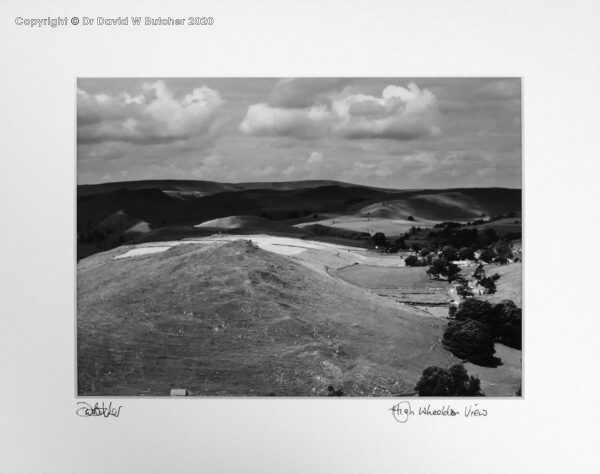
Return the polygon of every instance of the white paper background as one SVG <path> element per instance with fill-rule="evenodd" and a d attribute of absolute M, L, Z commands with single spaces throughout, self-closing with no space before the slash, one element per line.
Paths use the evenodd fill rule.
<path fill-rule="evenodd" d="M 1 61 L 0 154 L 0 375 L 0 471 L 45 473 L 122 472 L 295 473 L 318 472 L 354 473 L 387 472 L 428 473 L 600 473 L 600 413 L 597 408 L 599 311 L 597 301 L 599 218 L 600 3 L 596 1 L 445 1 L 219 1 L 74 2 L 10 1 L 0 5 L 0 57 Z M 75 415 L 74 345 L 75 327 L 75 86 L 77 77 L 317 76 L 523 76 L 524 133 L 525 291 L 524 400 L 480 400 L 490 415 L 482 420 L 414 418 L 404 425 L 396 423 L 388 410 L 397 399 L 135 399 L 115 400 L 124 406 L 120 419 L 80 418 Z M 213 16 L 216 24 L 210 27 L 86 27 L 30 28 L 13 24 L 16 16 L 41 18 L 47 16 L 148 16 Z"/>

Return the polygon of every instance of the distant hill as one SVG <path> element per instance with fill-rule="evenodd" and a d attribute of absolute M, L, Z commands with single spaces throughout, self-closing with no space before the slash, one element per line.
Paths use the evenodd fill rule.
<path fill-rule="evenodd" d="M 418 220 L 429 221 L 466 220 L 476 218 L 484 214 L 488 216 L 521 211 L 521 191 L 517 189 L 495 188 L 480 188 L 421 190 L 388 190 L 331 181 L 303 181 L 283 183 L 218 183 L 203 181 L 161 180 L 78 186 L 77 204 L 77 232 L 89 242 L 91 236 L 99 249 L 111 248 L 102 239 L 101 223 L 117 213 L 123 213 L 130 222 L 145 222 L 144 232 L 175 226 L 193 227 L 208 221 L 235 216 L 252 216 L 262 218 L 262 228 L 285 225 L 317 220 L 318 216 L 336 217 L 350 215 L 367 218 L 406 219 L 409 215 Z M 114 233 L 109 242 L 127 240 Z M 352 230 L 364 231 L 363 227 Z M 89 244 L 85 254 L 89 254 Z"/>
<path fill-rule="evenodd" d="M 160 253 L 116 260 L 112 258 L 126 250 L 121 248 L 91 256 L 78 262 L 77 281 L 78 394 L 83 395 L 168 395 L 171 388 L 186 388 L 194 395 L 281 395 L 306 396 L 327 394 L 329 384 L 354 396 L 391 395 L 411 392 L 423 369 L 431 365 L 450 366 L 456 359 L 438 343 L 446 325 L 446 321 L 423 317 L 410 308 L 405 308 L 348 283 L 313 271 L 285 257 L 263 250 L 240 240 L 215 246 L 198 244 L 182 244 Z"/>
<path fill-rule="evenodd" d="M 433 190 L 411 191 L 392 196 L 388 195 L 385 200 L 378 200 L 373 203 L 358 205 L 353 209 L 359 214 L 394 219 L 405 219 L 408 215 L 424 220 L 435 220 L 440 221 L 474 219 L 482 215 L 491 216 L 513 212 L 517 213 L 521 211 L 521 190 L 498 188 L 465 188 L 463 189 Z"/>
<path fill-rule="evenodd" d="M 77 190 L 78 196 L 85 196 L 93 194 L 99 194 L 121 190 L 133 191 L 147 189 L 158 189 L 168 194 L 173 195 L 202 197 L 220 192 L 256 189 L 288 190 L 307 189 L 325 186 L 360 187 L 362 186 L 330 180 L 311 180 L 280 182 L 225 183 L 197 180 L 143 180 L 139 181 L 129 181 L 84 185 L 78 185 Z"/>

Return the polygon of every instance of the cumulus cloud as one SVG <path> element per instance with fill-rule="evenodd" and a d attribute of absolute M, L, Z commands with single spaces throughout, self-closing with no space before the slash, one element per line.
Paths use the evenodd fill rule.
<path fill-rule="evenodd" d="M 316 166 L 320 165 L 323 161 L 323 154 L 319 152 L 312 152 L 308 158 L 307 160 L 307 164 L 312 166 Z"/>
<path fill-rule="evenodd" d="M 265 103 L 258 103 L 250 106 L 243 121 L 240 125 L 240 130 L 247 135 L 282 136 L 294 136 L 300 138 L 311 138 L 322 136 L 330 126 L 331 114 L 327 107 L 319 104 L 308 108 L 300 109 L 274 108 Z"/>
<path fill-rule="evenodd" d="M 255 104 L 250 106 L 240 126 L 242 132 L 249 135 L 288 136 L 299 138 L 315 138 L 330 135 L 335 135 L 350 139 L 367 138 L 383 138 L 401 140 L 412 140 L 423 137 L 440 134 L 439 122 L 440 116 L 437 99 L 433 93 L 427 89 L 421 89 L 413 82 L 406 87 L 389 85 L 383 89 L 381 97 L 357 93 L 353 94 L 347 90 L 337 93 L 331 93 L 326 97 L 313 98 L 311 103 L 298 100 L 295 96 L 292 103 L 303 107 L 291 107 L 272 104 L 282 103 L 280 96 L 283 92 L 278 92 L 278 101 Z"/>
<path fill-rule="evenodd" d="M 348 79 L 340 78 L 286 78 L 279 80 L 271 92 L 267 102 L 269 106 L 279 108 L 307 108 L 323 100 L 327 101 L 327 95 L 332 92 L 344 86 L 348 81 Z"/>
<path fill-rule="evenodd" d="M 341 120 L 334 126 L 341 134 L 348 138 L 391 138 L 401 140 L 412 140 L 417 138 L 439 134 L 440 130 L 437 124 L 439 117 L 439 112 L 437 100 L 433 93 L 426 89 L 420 89 L 415 83 L 411 83 L 406 87 L 390 85 L 385 87 L 380 98 L 362 94 L 353 94 L 333 101 L 332 108 L 336 115 Z"/>
<path fill-rule="evenodd" d="M 78 143 L 123 142 L 138 144 L 154 144 L 167 143 L 206 134 L 213 123 L 218 111 L 224 102 L 219 93 L 205 86 L 194 89 L 183 97 L 175 97 L 163 81 L 144 84 L 139 94 L 133 96 L 127 93 L 117 94 L 91 94 L 82 89 L 78 89 Z"/>

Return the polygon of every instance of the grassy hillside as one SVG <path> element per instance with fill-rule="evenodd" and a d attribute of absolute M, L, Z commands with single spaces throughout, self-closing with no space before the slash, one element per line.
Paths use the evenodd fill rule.
<path fill-rule="evenodd" d="M 350 395 L 391 395 L 411 392 L 423 369 L 431 365 L 449 366 L 457 360 L 438 343 L 446 325 L 444 320 L 420 317 L 413 311 L 351 284 L 313 271 L 287 258 L 259 249 L 243 240 L 213 245 L 191 244 L 175 246 L 161 253 L 117 260 L 112 258 L 127 251 L 127 246 L 88 257 L 78 263 L 78 359 L 79 395 L 168 395 L 172 387 L 186 388 L 196 395 L 290 395 L 305 396 L 325 394 L 330 384 Z"/>
<path fill-rule="evenodd" d="M 451 220 L 468 220 L 480 217 L 483 214 L 490 216 L 521 210 L 521 194 L 520 190 L 500 188 L 467 188 L 461 189 L 413 191 L 392 195 L 388 194 L 384 199 L 361 206 L 357 206 L 354 211 L 360 215 L 393 219 L 405 219 L 409 216 L 422 220 L 446 221 Z"/>
<path fill-rule="evenodd" d="M 302 233 L 302 230 L 276 221 L 272 221 L 258 216 L 230 216 L 209 220 L 195 226 L 197 228 L 208 229 L 212 229 L 216 231 L 229 231 L 258 232 L 294 233 Z"/>

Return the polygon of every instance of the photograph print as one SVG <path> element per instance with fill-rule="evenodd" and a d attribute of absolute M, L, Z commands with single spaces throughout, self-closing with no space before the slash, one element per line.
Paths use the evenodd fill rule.
<path fill-rule="evenodd" d="M 299 397 L 339 396 L 352 397 L 520 397 L 522 393 L 522 171 L 521 78 L 479 78 L 80 78 L 77 82 L 77 392 L 78 396 Z"/>

